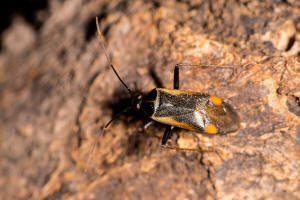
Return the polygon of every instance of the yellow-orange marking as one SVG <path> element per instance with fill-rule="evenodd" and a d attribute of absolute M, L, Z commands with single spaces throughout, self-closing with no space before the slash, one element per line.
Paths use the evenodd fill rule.
<path fill-rule="evenodd" d="M 210 96 L 210 98 L 211 102 L 215 105 L 221 105 L 222 103 L 222 99 L 216 96 Z"/>
<path fill-rule="evenodd" d="M 178 127 L 189 130 L 193 130 L 195 131 L 198 130 L 191 125 L 187 123 L 183 122 L 179 122 L 174 119 L 175 118 L 169 117 L 156 117 L 152 116 L 151 118 L 156 121 L 166 124 L 176 126 L 174 127 Z"/>
<path fill-rule="evenodd" d="M 157 90 L 165 92 L 175 96 L 178 95 L 195 95 L 200 94 L 202 93 L 190 91 L 184 90 L 169 89 L 163 88 L 157 88 Z"/>
<path fill-rule="evenodd" d="M 212 124 L 208 124 L 205 128 L 204 131 L 209 134 L 216 134 L 218 130 L 216 126 Z"/>

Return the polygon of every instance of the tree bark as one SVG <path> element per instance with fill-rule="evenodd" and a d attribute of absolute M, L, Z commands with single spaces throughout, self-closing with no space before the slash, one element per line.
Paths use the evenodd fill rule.
<path fill-rule="evenodd" d="M 1 157 L 0 172 L 0 199 L 300 199 L 300 33 L 300 5 L 298 1 L 200 1 L 147 1 L 95 0 L 91 1 L 73 0 L 60 1 L 50 0 L 46 7 L 34 10 L 35 20 L 30 20 L 23 15 L 12 15 L 10 24 L 1 32 L 0 71 L 0 153 Z M 205 68 L 187 68 L 180 71 L 180 88 L 217 95 L 236 109 L 241 119 L 241 127 L 235 134 L 210 136 L 176 128 L 169 144 L 184 148 L 196 148 L 201 152 L 186 152 L 162 149 L 159 142 L 165 127 L 159 123 L 150 127 L 152 134 L 142 129 L 149 119 L 144 114 L 131 111 L 123 114 L 97 137 L 100 129 L 116 114 L 130 104 L 129 95 L 110 68 L 96 34 L 95 19 L 97 15 L 112 59 L 119 74 L 132 90 L 146 93 L 156 87 L 172 88 L 174 66 L 178 63 L 188 63 L 210 65 Z M 90 152 L 96 140 L 95 149 Z"/>

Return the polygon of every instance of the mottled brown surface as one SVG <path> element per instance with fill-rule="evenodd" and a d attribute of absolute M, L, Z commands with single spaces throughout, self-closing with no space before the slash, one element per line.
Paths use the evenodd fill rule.
<path fill-rule="evenodd" d="M 50 0 L 46 8 L 35 12 L 40 26 L 35 26 L 22 16 L 11 16 L 12 22 L 1 34 L 0 72 L 0 199 L 300 199 L 300 14 L 300 5 L 297 0 L 237 1 L 163 1 L 146 1 L 94 0 L 90 1 L 74 0 Z M 226 136 L 209 136 L 198 133 L 197 138 L 189 131 L 176 129 L 171 142 L 181 147 L 211 149 L 215 152 L 178 152 L 160 148 L 160 139 L 142 129 L 148 118 L 139 113 L 129 112 L 113 123 L 99 139 L 86 174 L 84 170 L 99 127 L 104 125 L 120 108 L 124 108 L 128 102 L 126 92 L 109 67 L 102 50 L 95 36 L 95 16 L 100 16 L 100 24 L 112 55 L 112 59 L 120 74 L 130 87 L 147 92 L 161 83 L 167 88 L 172 88 L 172 71 L 176 63 L 218 64 L 222 67 L 203 69 L 196 68 L 183 69 L 181 75 L 181 88 L 218 95 L 235 107 L 241 118 L 241 130 Z M 163 132 L 163 126 L 150 127 L 160 137 Z"/>

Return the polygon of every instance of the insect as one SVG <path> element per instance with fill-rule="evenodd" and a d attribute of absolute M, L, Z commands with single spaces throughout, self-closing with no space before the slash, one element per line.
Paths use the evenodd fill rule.
<path fill-rule="evenodd" d="M 226 134 L 238 130 L 240 125 L 239 117 L 234 109 L 220 98 L 216 96 L 191 91 L 179 90 L 179 68 L 186 66 L 198 66 L 200 65 L 182 64 L 177 64 L 174 69 L 174 76 L 173 89 L 155 88 L 147 94 L 137 93 L 139 94 L 133 93 L 130 89 L 120 77 L 109 58 L 105 47 L 105 43 L 98 24 L 98 20 L 96 17 L 96 22 L 99 40 L 104 50 L 108 62 L 111 68 L 124 87 L 125 87 L 131 96 L 132 100 L 132 105 L 121 112 L 119 114 L 127 111 L 132 108 L 137 111 L 142 110 L 150 119 L 167 125 L 162 138 L 161 144 L 165 146 L 172 133 L 172 128 L 177 127 L 202 133 L 213 134 Z M 115 116 L 106 124 L 104 128 L 108 127 L 109 125 L 117 116 Z"/>

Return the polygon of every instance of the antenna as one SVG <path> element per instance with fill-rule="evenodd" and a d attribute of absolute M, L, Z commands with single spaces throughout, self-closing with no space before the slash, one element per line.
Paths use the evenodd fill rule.
<path fill-rule="evenodd" d="M 125 113 L 131 109 L 131 105 L 130 107 L 126 107 L 125 109 L 120 112 L 119 112 L 114 116 L 113 117 L 110 121 L 108 121 L 104 127 L 99 127 L 98 131 L 97 132 L 96 139 L 91 148 L 89 152 L 89 156 L 86 164 L 84 172 L 87 173 L 87 171 L 89 167 L 91 160 L 92 157 L 96 146 L 100 136 L 103 135 L 105 130 L 111 123 L 112 122 L 120 116 L 120 114 Z"/>
<path fill-rule="evenodd" d="M 97 144 L 97 142 L 100 136 L 104 134 L 106 128 L 116 119 L 121 115 L 119 114 L 125 113 L 132 108 L 131 107 L 130 105 L 129 107 L 127 107 L 123 110 L 117 113 L 111 120 L 106 123 L 104 127 L 99 127 L 98 131 L 97 132 L 96 139 L 92 146 L 90 150 L 89 155 L 84 171 L 86 174 L 89 167 L 94 150 Z M 133 93 L 129 88 L 123 81 L 118 74 L 113 65 L 108 55 L 108 51 L 106 47 L 105 42 L 103 38 L 102 34 L 100 30 L 98 21 L 98 17 L 96 17 L 96 23 L 99 43 L 101 44 L 104 50 L 105 55 L 110 66 L 116 75 L 123 85 L 128 91 L 131 95 L 132 97 L 133 95 Z"/>
<path fill-rule="evenodd" d="M 123 85 L 128 91 L 132 96 L 133 94 L 133 93 L 130 89 L 124 82 L 120 77 L 114 67 L 108 55 L 108 49 L 106 47 L 105 42 L 103 38 L 102 34 L 99 27 L 98 17 L 96 17 L 96 22 L 98 37 L 99 41 L 102 46 L 104 50 L 105 55 L 110 66 L 120 81 Z"/>

